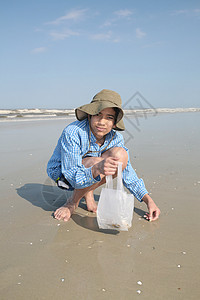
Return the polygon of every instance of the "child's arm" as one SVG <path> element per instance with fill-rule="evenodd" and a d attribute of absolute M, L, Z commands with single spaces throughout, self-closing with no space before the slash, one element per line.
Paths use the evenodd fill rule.
<path fill-rule="evenodd" d="M 154 221 L 158 219 L 160 214 L 160 210 L 156 205 L 151 197 L 147 194 L 141 199 L 146 203 L 146 204 L 148 208 L 149 212 L 150 213 L 147 213 L 145 217 L 150 221 Z"/>

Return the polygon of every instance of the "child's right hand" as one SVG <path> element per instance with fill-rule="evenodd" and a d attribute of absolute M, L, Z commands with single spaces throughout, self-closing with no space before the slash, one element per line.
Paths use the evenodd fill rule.
<path fill-rule="evenodd" d="M 118 164 L 119 158 L 109 157 L 104 159 L 96 165 L 98 165 L 98 167 L 100 174 L 102 174 L 106 176 L 110 175 L 114 175 L 117 171 L 118 167 Z"/>

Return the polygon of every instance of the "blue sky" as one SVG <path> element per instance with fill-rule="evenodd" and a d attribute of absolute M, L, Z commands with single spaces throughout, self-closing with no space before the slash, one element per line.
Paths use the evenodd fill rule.
<path fill-rule="evenodd" d="M 1 3 L 0 19 L 1 43 L 0 52 L 1 58 L 0 99 L 0 108 L 74 108 L 82 104 L 88 103 L 97 92 L 105 88 L 117 91 L 125 103 L 137 90 L 155 107 L 200 107 L 200 1 L 189 0 L 159 1 L 142 0 L 138 1 L 125 0 L 97 1 L 56 0 L 12 1 L 8 0 Z"/>

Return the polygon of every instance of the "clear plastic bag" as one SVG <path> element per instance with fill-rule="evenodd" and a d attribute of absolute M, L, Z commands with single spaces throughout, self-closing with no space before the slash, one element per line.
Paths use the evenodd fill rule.
<path fill-rule="evenodd" d="M 113 189 L 113 180 L 111 175 L 106 176 L 106 184 L 105 188 L 102 188 L 98 205 L 97 212 L 97 220 L 99 228 L 104 229 L 113 229 L 123 231 L 127 231 L 132 225 L 132 221 L 134 205 L 134 197 L 132 194 L 128 194 L 124 189 L 122 179 L 122 163 L 118 163 L 117 189 Z"/>

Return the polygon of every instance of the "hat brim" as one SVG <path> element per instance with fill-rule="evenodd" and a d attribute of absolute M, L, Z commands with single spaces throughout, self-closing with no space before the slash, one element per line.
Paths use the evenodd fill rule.
<path fill-rule="evenodd" d="M 118 108 L 119 111 L 117 119 L 115 126 L 117 126 L 113 129 L 121 131 L 125 130 L 125 127 L 122 119 L 124 114 L 122 109 L 118 106 L 108 101 L 99 101 L 97 102 L 92 102 L 88 104 L 78 107 L 80 108 L 75 109 L 75 114 L 77 119 L 80 121 L 84 120 L 89 115 L 95 115 L 101 112 L 103 109 L 108 108 Z"/>

